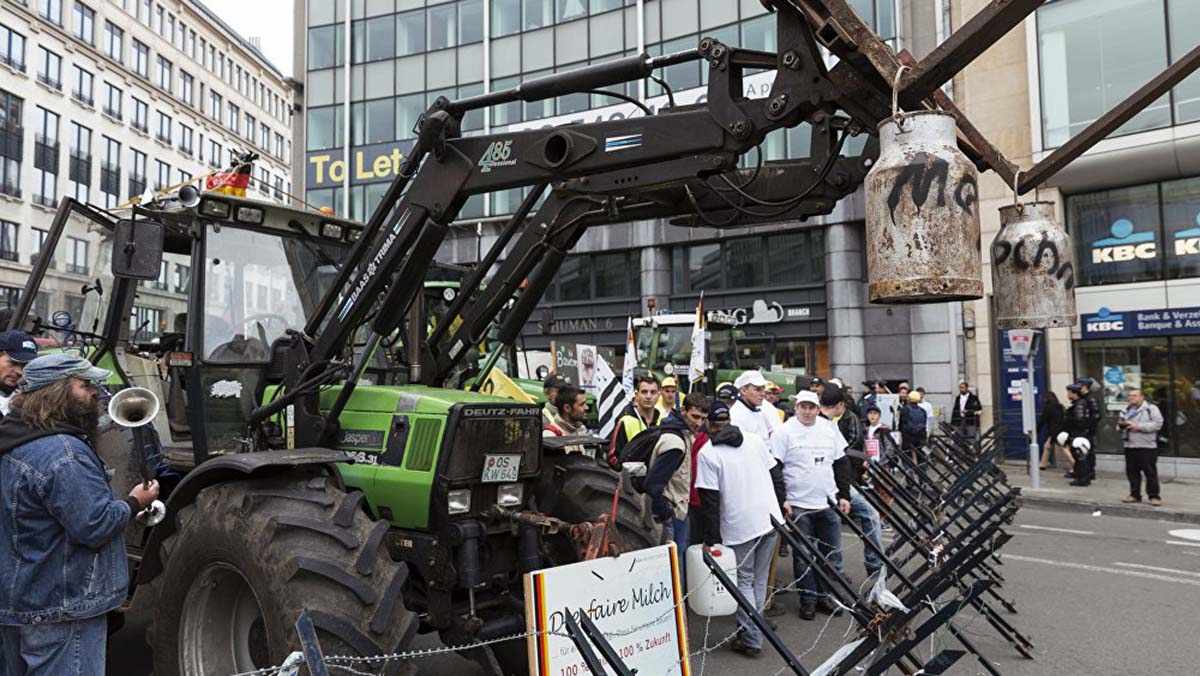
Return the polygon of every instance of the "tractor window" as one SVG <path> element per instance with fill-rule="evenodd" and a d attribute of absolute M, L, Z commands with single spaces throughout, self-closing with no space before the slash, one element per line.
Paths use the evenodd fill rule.
<path fill-rule="evenodd" d="M 691 352 L 691 343 L 692 325 L 675 325 L 673 326 L 664 326 L 659 328 L 658 353 L 653 368 L 657 370 L 667 363 L 678 365 L 685 365 L 690 362 Z"/>
<path fill-rule="evenodd" d="M 211 226 L 208 232 L 206 249 L 203 352 L 209 362 L 231 363 L 264 362 L 269 359 L 270 345 L 288 329 L 301 329 L 336 274 L 335 264 L 344 256 L 344 249 L 315 240 L 307 241 L 280 233 L 266 233 L 231 227 Z"/>
<path fill-rule="evenodd" d="M 710 326 L 708 331 L 709 337 L 707 358 L 718 369 L 734 370 L 739 368 L 737 351 L 732 327 L 724 326 Z"/>
<path fill-rule="evenodd" d="M 636 347 L 637 361 L 639 366 L 647 367 L 651 366 L 650 363 L 654 328 L 649 326 L 644 326 L 636 328 Z"/>

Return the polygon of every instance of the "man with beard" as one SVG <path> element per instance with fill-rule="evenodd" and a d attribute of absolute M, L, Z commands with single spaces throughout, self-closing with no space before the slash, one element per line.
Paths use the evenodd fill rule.
<path fill-rule="evenodd" d="M 76 675 L 104 674 L 107 631 L 106 613 L 120 606 L 126 597 L 129 579 L 122 532 L 134 516 L 158 497 L 158 482 L 135 486 L 126 500 L 115 499 L 104 466 L 93 445 L 100 413 L 96 385 L 112 374 L 73 354 L 55 354 L 32 360 L 25 368 L 20 388 L 11 401 L 11 413 L 0 421 L 0 489 L 5 497 L 0 506 L 0 555 L 6 563 L 0 570 L 0 640 L 9 676 L 35 674 Z"/>
<path fill-rule="evenodd" d="M 21 331 L 2 331 L 0 335 L 0 417 L 8 414 L 10 400 L 20 380 L 25 365 L 37 357 L 37 345 L 32 335 Z"/>

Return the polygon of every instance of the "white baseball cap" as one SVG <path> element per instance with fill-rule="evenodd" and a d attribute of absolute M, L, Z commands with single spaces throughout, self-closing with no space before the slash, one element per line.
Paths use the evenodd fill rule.
<path fill-rule="evenodd" d="M 760 371 L 756 370 L 748 370 L 739 375 L 734 382 L 734 386 L 740 390 L 741 388 L 749 385 L 751 386 L 764 387 L 767 385 L 767 381 Z"/>
<path fill-rule="evenodd" d="M 790 398 L 795 401 L 797 405 L 804 403 L 810 403 L 816 406 L 819 406 L 819 399 L 816 393 L 809 390 L 801 390 L 796 394 L 791 396 Z"/>

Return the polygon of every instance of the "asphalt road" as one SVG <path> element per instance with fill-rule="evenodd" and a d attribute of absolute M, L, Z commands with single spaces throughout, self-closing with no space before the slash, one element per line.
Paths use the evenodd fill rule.
<path fill-rule="evenodd" d="M 1007 579 L 1001 594 L 1014 601 L 1020 613 L 1006 618 L 1036 643 L 1035 660 L 1023 659 L 983 621 L 964 611 L 956 622 L 1004 676 L 1059 674 L 1100 676 L 1133 674 L 1190 675 L 1200 673 L 1200 641 L 1196 641 L 1200 603 L 1200 527 L 1191 527 L 1192 533 L 1179 533 L 1187 525 L 1149 520 L 1044 511 L 1024 507 L 1011 531 L 1016 536 L 1005 547 L 1003 572 Z M 811 672 L 842 644 L 851 620 L 820 615 L 808 623 L 797 618 L 795 595 L 782 596 L 788 614 L 775 618 L 781 635 Z M 142 612 L 135 612 L 128 623 L 110 642 L 109 674 L 147 676 L 152 672 L 142 635 L 146 625 Z M 758 659 L 749 659 L 721 647 L 691 660 L 692 673 L 737 676 L 773 674 L 784 668 L 783 661 L 768 649 Z M 712 646 L 735 629 L 731 618 L 714 618 L 711 623 L 692 615 L 688 632 L 693 652 L 707 644 Z M 421 675 L 473 676 L 481 673 L 475 665 L 453 655 L 423 659 Z M 847 570 L 856 581 L 862 581 L 861 544 L 847 541 Z M 975 676 L 982 671 L 968 655 L 949 673 Z M 422 638 L 416 647 L 434 647 L 437 643 Z M 942 645 L 951 647 L 953 638 L 937 636 Z"/>

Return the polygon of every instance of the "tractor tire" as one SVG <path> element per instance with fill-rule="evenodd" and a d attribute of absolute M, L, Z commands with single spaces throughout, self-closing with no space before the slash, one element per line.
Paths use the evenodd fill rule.
<path fill-rule="evenodd" d="M 308 609 L 325 656 L 363 656 L 393 653 L 405 649 L 417 630 L 417 617 L 404 606 L 401 591 L 407 577 L 407 566 L 391 560 L 383 542 L 388 523 L 374 521 L 362 510 L 362 492 L 343 492 L 329 476 L 295 475 L 231 482 L 208 487 L 176 515 L 179 530 L 162 542 L 163 572 L 152 582 L 155 602 L 151 629 L 147 632 L 156 676 L 222 676 L 280 665 L 299 645 L 294 625 L 302 609 Z M 416 674 L 416 665 L 394 661 L 386 663 L 354 663 L 358 671 L 395 676 Z"/>
<path fill-rule="evenodd" d="M 558 488 L 557 499 L 553 501 L 549 515 L 571 523 L 594 521 L 602 515 L 611 515 L 614 492 L 620 487 L 616 524 L 625 551 L 636 551 L 657 545 L 654 530 L 644 519 L 641 496 L 632 489 L 619 473 L 598 465 L 595 460 L 581 454 L 547 456 L 548 471 L 543 474 Z M 554 565 L 576 562 L 578 556 L 568 534 L 561 534 L 553 541 Z"/>

